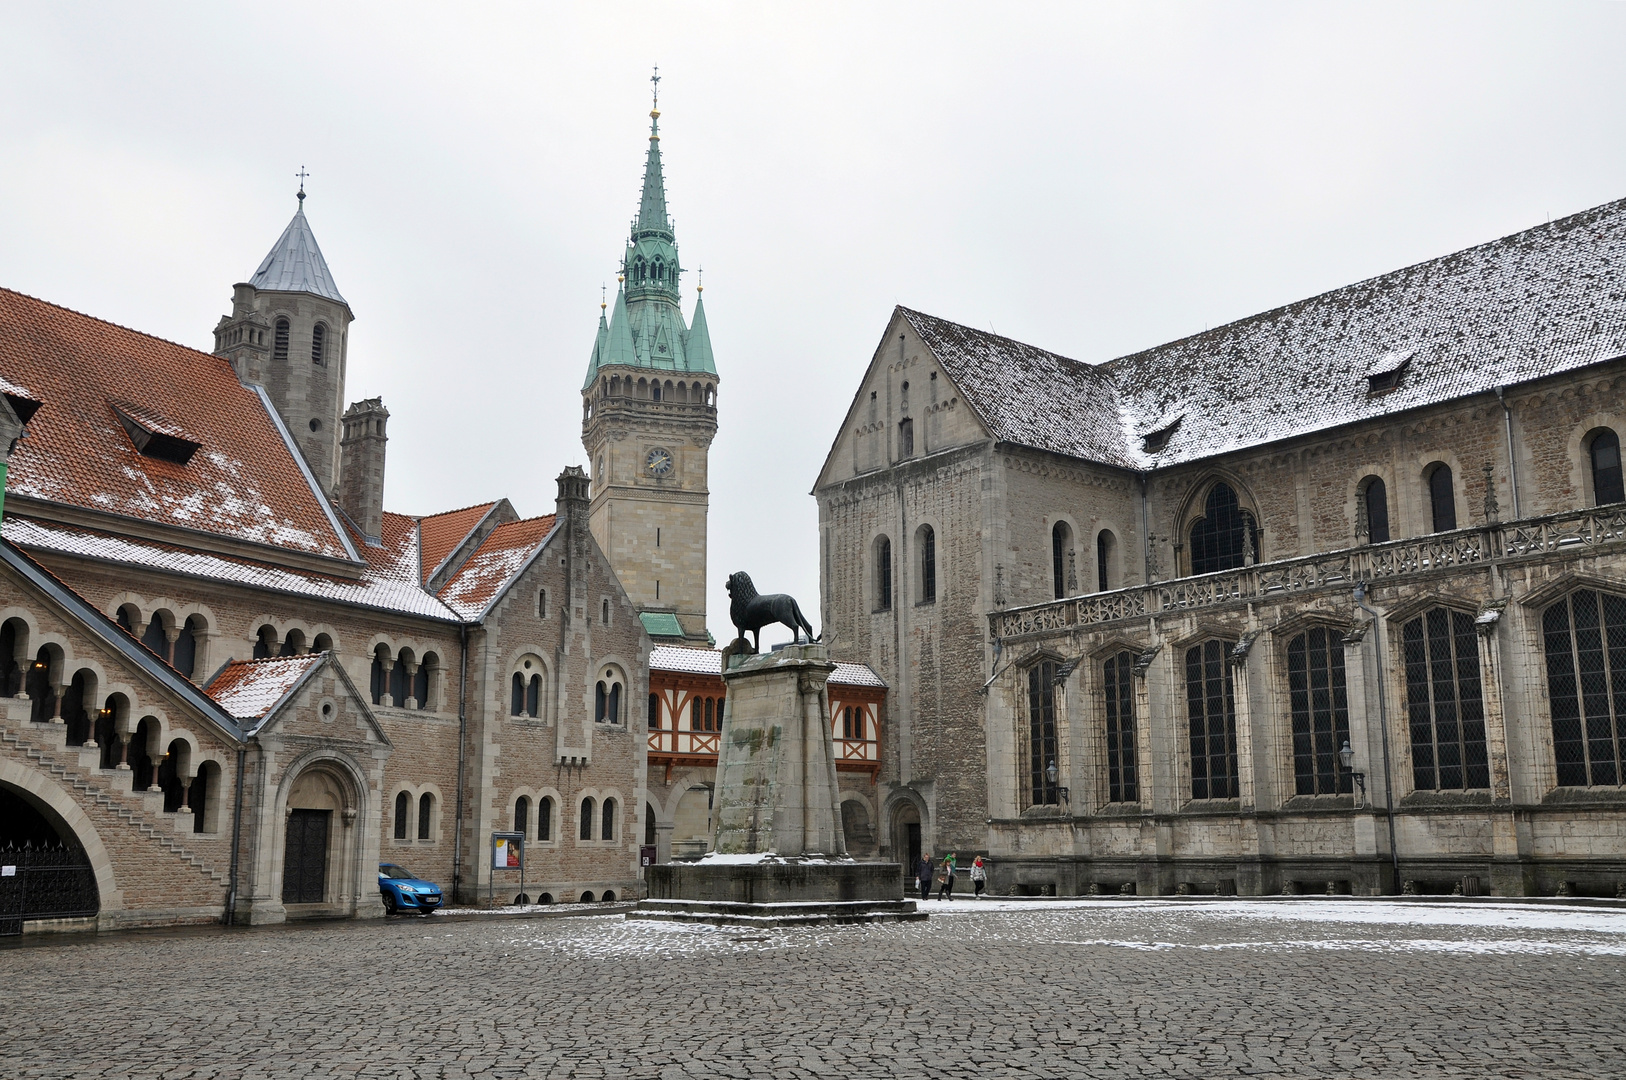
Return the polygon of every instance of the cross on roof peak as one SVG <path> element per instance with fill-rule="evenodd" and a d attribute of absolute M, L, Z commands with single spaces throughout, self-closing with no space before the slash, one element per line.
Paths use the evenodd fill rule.
<path fill-rule="evenodd" d="M 300 182 L 299 189 L 297 193 L 297 197 L 300 202 L 301 206 L 306 196 L 304 189 L 304 181 L 310 175 L 302 164 L 299 171 L 296 175 Z"/>

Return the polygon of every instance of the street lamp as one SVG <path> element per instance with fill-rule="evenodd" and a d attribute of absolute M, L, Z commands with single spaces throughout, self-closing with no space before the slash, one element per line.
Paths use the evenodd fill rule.
<path fill-rule="evenodd" d="M 1360 800 L 1357 804 L 1358 808 L 1366 805 L 1365 773 L 1353 771 L 1354 752 L 1349 741 L 1345 740 L 1342 747 L 1337 754 L 1338 760 L 1344 770 L 1350 773 L 1353 780 L 1360 790 Z"/>
<path fill-rule="evenodd" d="M 1061 800 L 1070 805 L 1070 795 L 1069 788 L 1057 785 L 1059 773 L 1055 761 L 1051 759 L 1046 770 L 1046 775 L 1050 786 L 1056 790 Z"/>

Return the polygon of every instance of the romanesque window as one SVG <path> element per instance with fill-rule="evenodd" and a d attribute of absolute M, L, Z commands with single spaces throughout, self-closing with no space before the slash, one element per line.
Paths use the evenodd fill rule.
<path fill-rule="evenodd" d="M 531 718 L 539 717 L 541 702 L 542 679 L 540 674 L 532 674 L 526 684 L 525 699 L 525 715 Z"/>
<path fill-rule="evenodd" d="M 52 676 L 60 670 L 60 653 L 55 646 L 45 645 L 39 649 L 25 676 L 24 682 L 25 690 L 31 702 L 31 720 L 35 722 L 49 721 L 54 715 L 57 703 L 56 682 Z"/>
<path fill-rule="evenodd" d="M 1442 608 L 1435 608 L 1404 624 L 1402 633 L 1414 784 L 1416 790 L 1461 790 L 1490 787 L 1477 641 L 1472 616 Z"/>
<path fill-rule="evenodd" d="M 876 611 L 890 610 L 892 606 L 892 557 L 890 541 L 887 537 L 880 537 L 875 542 L 875 571 Z"/>
<path fill-rule="evenodd" d="M 1589 457 L 1592 475 L 1594 501 L 1595 505 L 1605 505 L 1626 501 L 1626 487 L 1623 483 L 1619 436 L 1612 429 L 1602 428 L 1590 433 L 1588 445 Z"/>
<path fill-rule="evenodd" d="M 523 836 L 528 835 L 530 802 L 529 797 L 521 796 L 516 799 L 514 808 L 513 825 L 513 831 Z"/>
<path fill-rule="evenodd" d="M 1318 627 L 1292 638 L 1287 648 L 1295 783 L 1297 795 L 1318 795 L 1351 792 L 1351 773 L 1337 767 L 1337 753 L 1349 736 L 1349 720 L 1342 641 L 1337 633 Z"/>
<path fill-rule="evenodd" d="M 1068 561 L 1072 551 L 1072 531 L 1066 522 L 1058 521 L 1052 527 L 1052 562 L 1053 596 L 1058 600 L 1070 595 L 1067 577 Z"/>
<path fill-rule="evenodd" d="M 20 661 L 27 653 L 28 627 L 21 619 L 11 618 L 0 624 L 0 696 L 13 697 L 23 688 L 24 670 Z"/>
<path fill-rule="evenodd" d="M 434 805 L 434 799 L 433 794 L 425 792 L 420 797 L 417 835 L 419 840 L 427 840 L 431 838 L 431 824 Z"/>
<path fill-rule="evenodd" d="M 438 655 L 432 652 L 425 654 L 412 678 L 413 696 L 420 710 L 426 710 L 430 707 L 431 673 L 437 669 L 439 664 Z"/>
<path fill-rule="evenodd" d="M 274 332 L 273 361 L 278 362 L 287 362 L 289 351 L 290 321 L 286 318 L 278 318 L 275 323 Z"/>
<path fill-rule="evenodd" d="M 524 714 L 526 690 L 525 679 L 521 673 L 515 672 L 511 679 L 511 691 L 510 716 L 520 716 Z"/>
<path fill-rule="evenodd" d="M 403 790 L 395 797 L 394 806 L 393 837 L 398 840 L 404 840 L 408 838 L 409 821 L 411 806 L 411 796 Z"/>
<path fill-rule="evenodd" d="M 1582 589 L 1547 609 L 1543 617 L 1549 700 L 1551 710 L 1557 782 L 1560 786 L 1621 786 L 1626 760 L 1626 597 Z"/>
<path fill-rule="evenodd" d="M 934 603 L 937 595 L 937 567 L 935 533 L 930 525 L 920 527 L 916 536 L 920 555 L 920 603 L 926 604 Z"/>
<path fill-rule="evenodd" d="M 1109 802 L 1138 802 L 1136 735 L 1133 678 L 1132 672 L 1134 657 L 1129 651 L 1123 651 L 1105 661 L 1103 668 L 1104 679 L 1103 684 L 1106 718 L 1106 740 Z"/>
<path fill-rule="evenodd" d="M 616 839 L 617 833 L 617 814 L 618 804 L 615 799 L 606 799 L 603 804 L 599 839 L 609 841 Z"/>
<path fill-rule="evenodd" d="M 1116 538 L 1110 530 L 1101 530 L 1097 535 L 1096 552 L 1097 586 L 1099 591 L 1107 591 L 1113 587 L 1111 569 L 1116 553 Z"/>
<path fill-rule="evenodd" d="M 1191 574 L 1202 574 L 1241 567 L 1251 561 L 1252 519 L 1241 507 L 1235 491 L 1227 484 L 1218 482 L 1209 490 L 1204 505 L 1204 516 L 1192 525 L 1190 536 Z"/>
<path fill-rule="evenodd" d="M 580 806 L 579 829 L 579 840 L 593 840 L 593 833 L 595 804 L 593 798 L 589 797 L 583 799 Z"/>
<path fill-rule="evenodd" d="M 607 670 L 604 678 L 595 685 L 595 721 L 600 723 L 619 724 L 622 687 L 614 672 Z"/>
<path fill-rule="evenodd" d="M 167 634 L 163 619 L 159 613 L 154 612 L 140 640 L 151 651 L 158 656 L 167 660 L 169 655 Z"/>
<path fill-rule="evenodd" d="M 1055 686 L 1058 666 L 1052 661 L 1045 659 L 1027 671 L 1028 693 L 1028 792 L 1030 805 L 1054 805 L 1059 801 L 1057 785 L 1050 777 L 1049 770 L 1057 764 L 1058 745 L 1055 712 Z"/>
<path fill-rule="evenodd" d="M 1385 481 L 1381 477 L 1371 476 L 1364 481 L 1361 488 L 1362 501 L 1365 517 L 1365 533 L 1369 543 L 1384 543 L 1391 539 L 1388 504 Z"/>
<path fill-rule="evenodd" d="M 192 832 L 215 831 L 218 808 L 218 795 L 220 788 L 220 768 L 215 762 L 205 761 L 200 763 L 188 787 L 185 803 L 193 812 Z"/>
<path fill-rule="evenodd" d="M 189 616 L 184 622 L 174 643 L 172 665 L 176 670 L 189 679 L 193 678 L 196 665 L 197 637 L 203 628 L 202 620 L 195 616 Z"/>
<path fill-rule="evenodd" d="M 551 831 L 554 801 L 551 797 L 544 797 L 538 800 L 537 811 L 537 826 L 536 839 L 540 842 L 547 842 L 552 840 Z"/>
<path fill-rule="evenodd" d="M 1238 798 L 1240 794 L 1233 678 L 1227 657 L 1235 643 L 1223 640 L 1211 640 L 1186 650 L 1186 684 L 1190 741 L 1192 799 Z"/>
<path fill-rule="evenodd" d="M 904 418 L 899 423 L 899 458 L 911 457 L 914 452 L 913 418 Z"/>
<path fill-rule="evenodd" d="M 1429 468 L 1426 475 L 1431 511 L 1432 532 L 1450 531 L 1457 528 L 1457 522 L 1452 472 L 1449 466 L 1443 463 L 1436 463 Z"/>
<path fill-rule="evenodd" d="M 316 365 L 323 365 L 325 361 L 326 329 L 325 324 L 318 323 L 313 327 L 311 354 L 311 362 Z"/>

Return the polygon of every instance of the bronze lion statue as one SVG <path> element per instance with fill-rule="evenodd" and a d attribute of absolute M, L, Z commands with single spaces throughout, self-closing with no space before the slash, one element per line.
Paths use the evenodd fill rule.
<path fill-rule="evenodd" d="M 765 626 L 777 623 L 790 628 L 795 636 L 804 631 L 809 642 L 818 640 L 793 597 L 786 594 L 759 595 L 749 575 L 743 571 L 731 574 L 727 580 L 727 589 L 731 598 L 730 615 L 739 635 L 752 634 L 754 650 L 760 652 L 760 630 Z"/>

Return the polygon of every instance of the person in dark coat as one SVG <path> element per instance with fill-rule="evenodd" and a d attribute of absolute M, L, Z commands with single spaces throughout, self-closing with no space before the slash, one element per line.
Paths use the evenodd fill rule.
<path fill-rule="evenodd" d="M 934 875 L 934 864 L 930 854 L 923 854 L 916 869 L 916 884 L 921 896 L 922 902 L 930 899 Z"/>

